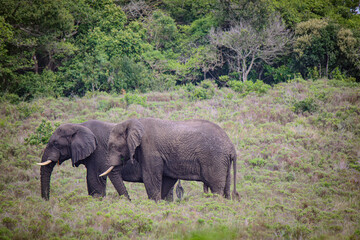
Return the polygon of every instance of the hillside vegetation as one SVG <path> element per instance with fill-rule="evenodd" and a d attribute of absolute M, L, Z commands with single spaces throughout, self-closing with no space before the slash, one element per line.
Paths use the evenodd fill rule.
<path fill-rule="evenodd" d="M 269 88 L 258 83 L 258 87 L 239 85 L 233 89 L 227 88 L 218 88 L 208 80 L 200 86 L 187 85 L 168 92 L 110 94 L 97 92 L 87 93 L 84 97 L 60 98 L 36 98 L 25 103 L 10 94 L 0 102 L 0 239 L 224 239 L 360 239 L 360 88 L 359 84 L 337 80 L 320 79 L 315 81 L 305 81 L 301 78 L 296 78 L 286 83 L 281 83 Z M 185 195 L 181 201 L 168 202 L 162 201 L 158 203 L 148 200 L 143 184 L 125 183 L 131 197 L 131 202 L 119 196 L 108 180 L 107 197 L 100 199 L 88 197 L 86 186 L 86 169 L 82 166 L 73 169 L 70 160 L 55 168 L 52 176 L 50 201 L 44 201 L 40 195 L 40 168 L 35 163 L 40 162 L 41 152 L 53 130 L 61 123 L 79 123 L 92 118 L 116 123 L 130 118 L 153 117 L 175 120 L 195 118 L 207 119 L 218 124 L 225 130 L 237 149 L 237 190 L 241 195 L 240 201 L 229 200 L 210 194 L 204 194 L 200 182 L 183 181 Z"/>

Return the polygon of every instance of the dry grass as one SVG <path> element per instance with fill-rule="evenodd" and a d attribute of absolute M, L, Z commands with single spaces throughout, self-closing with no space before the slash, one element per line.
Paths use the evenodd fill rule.
<path fill-rule="evenodd" d="M 129 100 L 141 103 L 129 104 L 122 95 L 90 94 L 83 98 L 37 99 L 32 102 L 15 105 L 3 102 L 0 106 L 0 239 L 7 239 L 159 239 L 344 239 L 359 239 L 360 229 L 360 87 L 333 86 L 326 79 L 314 82 L 296 81 L 275 86 L 265 95 L 250 94 L 245 97 L 228 89 L 216 89 L 213 98 L 206 100 L 190 100 L 184 88 L 174 92 L 154 93 L 134 96 Z M 236 147 L 238 155 L 237 190 L 241 196 L 240 201 L 230 201 L 211 194 L 203 195 L 201 183 L 184 181 L 185 197 L 180 201 L 155 203 L 147 199 L 143 184 L 125 183 L 133 201 L 128 201 L 119 197 L 109 181 L 105 199 L 94 199 L 87 196 L 85 176 L 87 170 L 82 166 L 73 169 L 69 161 L 55 169 L 52 177 L 50 202 L 43 201 L 40 196 L 39 168 L 33 164 L 39 161 L 44 145 L 25 145 L 25 139 L 35 134 L 37 128 L 43 119 L 52 123 L 77 122 L 94 119 L 112 122 L 119 122 L 132 117 L 156 117 L 175 120 L 199 118 L 210 120 L 220 125 L 228 134 Z"/>

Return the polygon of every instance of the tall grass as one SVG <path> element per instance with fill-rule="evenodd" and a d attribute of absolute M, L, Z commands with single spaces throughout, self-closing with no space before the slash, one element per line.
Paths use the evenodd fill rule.
<path fill-rule="evenodd" d="M 239 239 L 243 238 L 262 239 L 360 239 L 360 86 L 335 83 L 324 79 L 313 82 L 299 79 L 288 83 L 279 84 L 261 95 L 250 92 L 246 95 L 227 89 L 212 89 L 211 93 L 199 99 L 185 88 L 170 92 L 123 96 L 98 93 L 87 95 L 83 98 L 36 99 L 31 102 L 16 103 L 0 102 L 0 239 L 148 239 Z M 203 194 L 202 185 L 197 182 L 184 181 L 185 197 L 180 201 L 156 203 L 148 200 L 143 184 L 126 183 L 132 201 L 119 197 L 109 181 L 107 189 L 107 198 L 95 199 L 88 196 L 86 186 L 86 169 L 82 166 L 72 169 L 70 161 L 55 167 L 52 177 L 50 202 L 40 198 L 40 182 L 39 167 L 34 164 L 40 161 L 42 150 L 45 146 L 42 141 L 35 141 L 41 133 L 54 129 L 58 124 L 68 122 L 78 123 L 90 119 L 95 119 L 117 123 L 134 117 L 153 117 L 175 120 L 198 118 L 210 120 L 220 125 L 228 134 L 235 145 L 238 155 L 237 190 L 241 196 L 240 201 L 230 201 L 211 194 Z M 34 140 L 31 145 L 28 139 Z"/>

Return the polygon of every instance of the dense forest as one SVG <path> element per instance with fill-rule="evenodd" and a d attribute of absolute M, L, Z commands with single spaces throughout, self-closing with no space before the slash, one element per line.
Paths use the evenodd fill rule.
<path fill-rule="evenodd" d="M 0 62 L 1 94 L 3 98 L 11 99 L 29 100 L 38 97 L 83 96 L 88 92 L 101 91 L 119 93 L 137 91 L 141 92 L 170 90 L 179 85 L 196 85 L 206 79 L 212 79 L 219 87 L 228 86 L 236 86 L 248 81 L 273 85 L 300 76 L 305 79 L 315 79 L 323 77 L 340 79 L 346 81 L 360 81 L 360 15 L 358 11 L 359 0 L 307 0 L 303 1 L 291 0 L 148 0 L 143 1 L 115 0 L 0 0 Z"/>

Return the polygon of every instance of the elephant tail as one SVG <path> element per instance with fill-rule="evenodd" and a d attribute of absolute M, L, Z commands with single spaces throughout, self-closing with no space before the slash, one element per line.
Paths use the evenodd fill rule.
<path fill-rule="evenodd" d="M 184 194 L 184 190 L 181 184 L 180 180 L 179 178 L 178 183 L 176 189 L 176 193 L 177 197 L 181 200 Z"/>
<path fill-rule="evenodd" d="M 237 160 L 236 153 L 232 156 L 233 166 L 233 173 L 234 183 L 232 197 L 233 201 L 235 199 L 239 201 L 240 200 L 240 196 L 236 189 L 236 180 L 237 166 L 236 168 Z"/>

